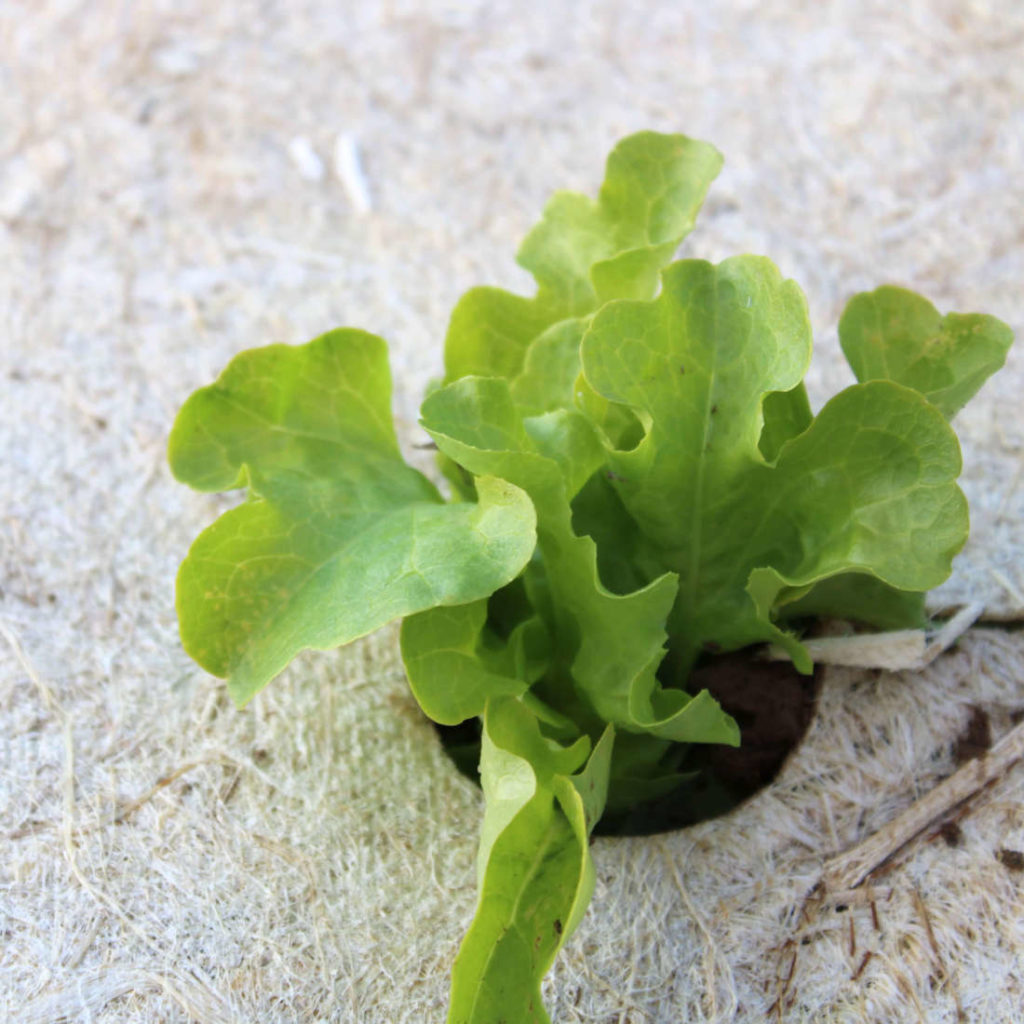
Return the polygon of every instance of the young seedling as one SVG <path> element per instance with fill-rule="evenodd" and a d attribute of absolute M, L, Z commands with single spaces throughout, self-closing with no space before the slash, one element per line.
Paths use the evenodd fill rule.
<path fill-rule="evenodd" d="M 401 650 L 412 690 L 427 715 L 442 726 L 481 719 L 480 774 L 486 805 L 478 852 L 478 911 L 453 967 L 450 1022 L 545 1022 L 540 981 L 584 913 L 594 883 L 588 837 L 601 817 L 676 788 L 685 744 L 739 744 L 741 731 L 707 691 L 690 694 L 686 682 L 699 657 L 769 642 L 784 647 L 802 673 L 813 669 L 799 627 L 816 616 L 840 616 L 887 629 L 924 624 L 924 593 L 945 579 L 969 532 L 958 442 L 947 421 L 1004 361 L 1012 334 L 1001 321 L 979 314 L 941 316 L 924 298 L 891 286 L 852 298 L 839 324 L 842 348 L 858 380 L 813 415 L 802 383 L 813 347 L 804 295 L 763 256 L 671 262 L 722 162 L 714 147 L 682 136 L 640 133 L 614 148 L 598 199 L 558 192 L 519 249 L 518 260 L 537 280 L 531 299 L 493 288 L 472 288 L 454 309 L 445 344 L 445 377 L 423 402 L 421 424 L 436 444 L 451 498 L 401 459 L 392 420 L 386 345 L 360 329 L 340 328 L 299 347 L 275 345 L 242 353 L 183 405 L 170 437 L 170 464 L 178 479 L 204 492 L 245 487 L 248 497 L 198 536 L 180 569 L 176 598 L 184 647 L 244 705 L 303 649 L 338 647 L 402 617 Z"/>

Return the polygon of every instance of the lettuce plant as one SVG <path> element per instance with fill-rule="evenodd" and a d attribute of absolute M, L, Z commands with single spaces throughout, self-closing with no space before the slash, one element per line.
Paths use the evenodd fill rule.
<path fill-rule="evenodd" d="M 546 1021 L 539 983 L 586 908 L 594 880 L 588 838 L 600 817 L 675 788 L 686 744 L 739 744 L 740 729 L 707 692 L 688 693 L 686 680 L 698 659 L 768 641 L 784 646 L 802 673 L 812 669 L 800 629 L 817 616 L 841 616 L 890 629 L 924 623 L 924 592 L 945 580 L 969 530 L 958 443 L 947 421 L 1003 362 L 1012 336 L 1004 323 L 980 314 L 941 316 L 924 298 L 891 286 L 852 298 L 839 324 L 841 344 L 857 380 L 813 414 L 802 383 L 813 347 L 804 295 L 763 256 L 671 262 L 721 164 L 716 149 L 685 137 L 640 133 L 614 149 L 598 199 L 558 192 L 519 249 L 518 260 L 537 280 L 533 298 L 483 286 L 466 292 L 453 311 L 445 344 L 445 376 L 423 402 L 421 424 L 436 445 L 448 496 L 402 459 L 392 422 L 386 345 L 356 328 L 335 330 L 303 346 L 274 345 L 242 353 L 183 405 L 170 438 L 170 462 L 177 479 L 205 492 L 244 488 L 247 498 L 199 535 L 179 571 L 177 601 L 184 647 L 244 705 L 303 648 L 336 648 L 402 617 L 401 649 L 411 688 L 427 716 L 444 726 L 481 719 L 479 770 L 486 801 L 478 858 L 479 907 L 453 967 L 450 1022 Z"/>

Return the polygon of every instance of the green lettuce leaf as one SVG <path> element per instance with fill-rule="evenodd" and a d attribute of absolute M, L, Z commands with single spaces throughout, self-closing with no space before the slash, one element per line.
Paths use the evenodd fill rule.
<path fill-rule="evenodd" d="M 954 482 L 961 466 L 957 440 L 939 412 L 914 390 L 882 380 L 854 386 L 833 399 L 804 430 L 767 445 L 775 464 L 766 460 L 764 404 L 769 396 L 796 390 L 810 355 L 810 336 L 802 294 L 762 257 L 737 257 L 716 266 L 697 261 L 677 262 L 664 273 L 662 295 L 653 302 L 611 302 L 596 315 L 582 345 L 583 371 L 594 390 L 608 401 L 628 405 L 647 426 L 642 440 L 633 449 L 609 451 L 614 486 L 629 513 L 680 580 L 668 631 L 676 637 L 677 671 L 683 679 L 701 649 L 734 649 L 771 638 L 785 644 L 805 671 L 811 666 L 798 642 L 775 625 L 774 609 L 804 596 L 813 583 L 849 571 L 867 574 L 903 590 L 922 591 L 943 581 L 968 532 L 965 500 Z M 804 414 L 776 416 L 776 422 L 799 424 Z"/>
<path fill-rule="evenodd" d="M 401 630 L 402 657 L 413 694 L 425 713 L 437 723 L 453 725 L 482 714 L 488 698 L 502 696 L 521 696 L 542 674 L 549 664 L 550 637 L 541 617 L 532 616 L 517 626 L 504 644 L 486 631 L 487 601 L 481 600 L 465 605 L 435 608 L 404 618 Z"/>
<path fill-rule="evenodd" d="M 784 444 L 807 429 L 813 418 L 805 386 L 801 384 L 789 391 L 770 392 L 765 396 L 762 409 L 764 422 L 758 447 L 766 461 L 773 462 Z"/>
<path fill-rule="evenodd" d="M 600 719 L 632 732 L 644 732 L 681 742 L 739 742 L 736 726 L 705 691 L 693 698 L 681 689 L 663 689 L 655 674 L 666 652 L 665 624 L 676 596 L 676 576 L 669 571 L 633 593 L 615 594 L 606 588 L 599 577 L 594 539 L 574 533 L 570 502 L 600 465 L 605 453 L 596 433 L 579 411 L 562 410 L 536 417 L 523 417 L 512 399 L 507 380 L 469 377 L 435 392 L 422 405 L 423 424 L 441 452 L 473 473 L 497 475 L 528 492 L 537 511 L 538 544 L 550 597 L 553 662 L 568 668 L 567 678 L 548 678 L 543 694 L 560 712 L 579 713 L 573 702 L 582 697 Z"/>
<path fill-rule="evenodd" d="M 928 590 L 948 577 L 952 558 L 967 540 L 968 517 L 966 500 L 955 482 L 961 467 L 959 444 L 939 411 L 917 392 L 889 382 L 875 381 L 848 388 L 827 403 L 810 428 L 784 448 L 775 467 L 751 475 L 748 494 L 772 494 L 748 543 L 766 554 L 755 560 L 748 586 L 762 620 L 771 620 L 770 609 L 789 594 L 802 597 L 810 585 L 848 571 L 867 574 L 892 587 L 911 592 Z M 802 671 L 812 669 L 806 654 L 791 636 L 778 634 L 774 638 L 788 648 Z M 797 535 L 804 541 L 798 550 L 791 542 Z"/>
<path fill-rule="evenodd" d="M 614 734 L 609 726 L 592 750 L 586 737 L 567 748 L 543 737 L 536 720 L 522 703 L 506 698 L 489 702 L 484 718 L 481 771 L 486 807 L 478 855 L 479 899 L 476 916 L 462 943 L 453 970 L 448 1024 L 481 1024 L 503 1020 L 539 1024 L 550 1022 L 540 998 L 540 983 L 558 953 L 583 916 L 595 883 L 588 838 L 604 807 Z"/>
<path fill-rule="evenodd" d="M 893 286 L 885 286 L 852 297 L 840 319 L 839 333 L 842 349 L 858 380 L 890 380 L 918 390 L 950 420 L 969 400 L 990 376 L 1004 364 L 1013 336 L 1009 327 L 992 315 L 951 313 L 943 317 L 930 302 L 915 293 Z"/>
<path fill-rule="evenodd" d="M 512 380 L 511 389 L 515 401 L 526 413 L 537 414 L 563 408 L 571 408 L 574 404 L 574 388 L 580 373 L 580 345 L 589 322 L 586 318 L 575 318 L 558 322 L 543 332 L 529 345 L 521 372 Z"/>
<path fill-rule="evenodd" d="M 193 658 L 214 675 L 227 677 L 233 699 L 244 704 L 303 648 L 325 649 L 350 642 L 393 619 L 437 606 L 460 605 L 483 598 L 516 577 L 535 547 L 535 514 L 527 494 L 504 479 L 478 479 L 478 502 L 445 505 L 432 484 L 401 460 L 390 415 L 390 382 L 384 341 L 359 330 L 338 330 L 299 347 L 277 345 L 246 352 L 232 361 L 215 384 L 195 392 L 181 409 L 170 438 L 169 457 L 175 477 L 201 490 L 212 491 L 248 485 L 248 500 L 225 513 L 195 541 L 177 576 L 177 602 L 183 643 Z"/>
<path fill-rule="evenodd" d="M 762 257 L 740 256 L 716 265 L 697 260 L 676 262 L 664 273 L 662 295 L 654 302 L 612 302 L 600 310 L 582 343 L 584 377 L 598 394 L 610 402 L 631 407 L 649 426 L 639 445 L 629 451 L 611 450 L 609 460 L 621 498 L 642 529 L 663 548 L 674 552 L 684 577 L 681 585 L 697 596 L 698 581 L 690 569 L 708 541 L 708 508 L 729 495 L 735 477 L 751 464 L 763 463 L 758 447 L 763 427 L 762 402 L 767 394 L 797 388 L 809 364 L 812 342 L 805 300 L 795 282 L 783 280 L 773 264 Z"/>
<path fill-rule="evenodd" d="M 819 581 L 804 595 L 775 606 L 779 620 L 790 621 L 803 618 L 824 617 L 850 620 L 884 630 L 924 628 L 929 624 L 925 608 L 925 593 L 901 590 L 884 583 L 879 578 L 859 573 L 844 573 Z"/>
<path fill-rule="evenodd" d="M 950 420 L 1004 362 L 1013 337 L 1009 327 L 993 317 L 979 314 L 950 314 L 944 317 L 926 299 L 902 288 L 885 285 L 872 292 L 858 294 L 850 300 L 839 323 L 841 346 L 859 381 L 888 380 L 916 389 Z M 813 587 L 806 595 L 787 605 L 782 614 L 789 618 L 823 615 L 850 619 L 883 629 L 920 628 L 926 624 L 925 594 L 902 590 L 860 573 L 835 575 Z"/>
<path fill-rule="evenodd" d="M 473 288 L 464 295 L 453 311 L 445 344 L 446 382 L 470 375 L 513 377 L 520 371 L 528 345 L 543 331 L 560 320 L 584 316 L 612 297 L 643 298 L 653 294 L 659 271 L 672 257 L 680 242 L 691 231 L 708 187 L 721 168 L 721 156 L 712 146 L 681 136 L 642 132 L 622 140 L 608 158 L 604 183 L 596 201 L 577 193 L 559 192 L 547 204 L 542 219 L 523 241 L 516 260 L 533 274 L 539 288 L 530 300 L 493 287 Z"/>

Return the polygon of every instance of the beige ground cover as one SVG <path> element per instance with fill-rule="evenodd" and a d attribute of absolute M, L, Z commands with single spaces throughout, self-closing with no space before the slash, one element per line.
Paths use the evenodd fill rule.
<path fill-rule="evenodd" d="M 179 648 L 173 609 L 173 572 L 189 541 L 224 503 L 175 486 L 164 465 L 165 438 L 178 404 L 242 348 L 270 341 L 301 342 L 337 324 L 361 325 L 390 339 L 403 440 L 414 445 L 417 397 L 439 363 L 446 314 L 461 291 L 477 281 L 528 287 L 511 254 L 553 187 L 594 188 L 613 141 L 636 128 L 684 131 L 717 143 L 728 163 L 686 252 L 716 259 L 738 251 L 766 252 L 805 287 L 819 340 L 812 396 L 845 384 L 834 325 L 849 293 L 890 280 L 925 291 L 942 309 L 985 310 L 1023 328 L 1024 10 L 1011 3 L 780 3 L 349 3 L 129 4 L 52 1 L 0 8 L 0 935 L 0 1019 L 21 1022 L 417 1022 L 442 1019 L 449 963 L 471 912 L 479 794 L 450 768 L 407 693 L 391 629 L 336 655 L 306 656 L 241 714 Z M 955 741 L 978 706 L 998 740 L 1024 705 L 1024 588 L 1021 553 L 1024 345 L 959 420 L 975 531 L 951 581 L 934 596 L 937 611 L 980 599 L 988 620 L 922 673 L 829 672 L 812 734 L 773 787 L 727 818 L 659 839 L 597 842 L 598 885 L 591 911 L 548 981 L 548 1000 L 557 1021 L 1011 1021 L 1024 1016 L 1024 877 L 1006 851 L 1024 851 L 1024 768 L 1012 768 L 969 806 L 950 845 L 930 828 L 869 889 L 815 898 L 825 861 L 883 826 L 953 770 Z"/>

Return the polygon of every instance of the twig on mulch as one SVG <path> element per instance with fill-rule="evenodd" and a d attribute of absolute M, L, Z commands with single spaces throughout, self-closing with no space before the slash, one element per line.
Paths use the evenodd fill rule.
<path fill-rule="evenodd" d="M 1024 721 L 1016 726 L 988 752 L 968 762 L 893 820 L 856 846 L 826 862 L 822 881 L 827 892 L 853 889 L 884 864 L 908 843 L 931 825 L 938 823 L 959 805 L 972 798 L 1001 777 L 1018 761 L 1024 757 Z"/>

